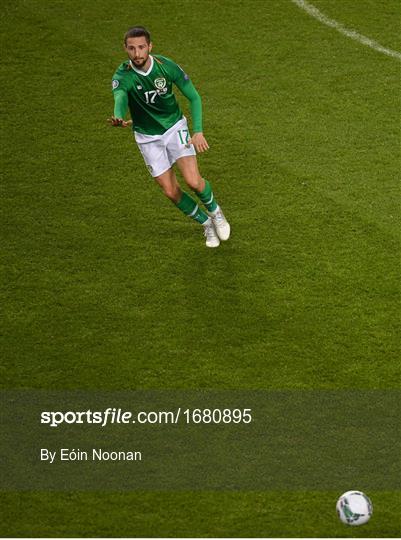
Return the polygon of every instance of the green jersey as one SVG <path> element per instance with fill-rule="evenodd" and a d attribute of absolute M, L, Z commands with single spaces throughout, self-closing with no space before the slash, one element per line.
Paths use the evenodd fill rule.
<path fill-rule="evenodd" d="M 149 69 L 145 72 L 136 68 L 131 61 L 126 61 L 119 66 L 113 77 L 112 86 L 115 103 L 114 116 L 118 118 L 124 118 L 129 108 L 133 124 L 133 131 L 150 135 L 159 135 L 165 132 L 183 117 L 182 112 L 173 91 L 173 83 L 190 100 L 193 128 L 194 132 L 202 132 L 202 116 L 201 99 L 188 76 L 178 65 L 168 58 L 158 55 L 150 55 L 151 63 Z"/>

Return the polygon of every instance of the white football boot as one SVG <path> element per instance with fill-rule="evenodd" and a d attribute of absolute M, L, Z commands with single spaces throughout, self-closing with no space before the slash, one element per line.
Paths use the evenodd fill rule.
<path fill-rule="evenodd" d="M 209 216 L 209 218 L 204 224 L 203 222 L 204 231 L 204 235 L 206 238 L 206 246 L 212 248 L 218 247 L 220 245 L 220 241 L 215 229 L 213 222 L 213 221 Z"/>
<path fill-rule="evenodd" d="M 226 219 L 219 205 L 214 212 L 208 212 L 213 222 L 214 227 L 217 234 L 220 240 L 225 241 L 229 239 L 230 235 L 230 225 Z"/>

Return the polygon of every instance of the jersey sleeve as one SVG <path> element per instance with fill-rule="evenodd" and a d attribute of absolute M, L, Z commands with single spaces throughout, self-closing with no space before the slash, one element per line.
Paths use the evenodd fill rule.
<path fill-rule="evenodd" d="M 125 84 L 124 77 L 117 71 L 114 75 L 112 81 L 112 89 L 114 100 L 114 117 L 124 119 L 127 113 L 128 105 L 128 96 L 127 89 Z"/>
<path fill-rule="evenodd" d="M 169 69 L 172 80 L 184 96 L 189 100 L 190 104 L 193 128 L 193 133 L 202 132 L 202 104 L 200 96 L 189 77 L 180 66 L 169 60 Z"/>

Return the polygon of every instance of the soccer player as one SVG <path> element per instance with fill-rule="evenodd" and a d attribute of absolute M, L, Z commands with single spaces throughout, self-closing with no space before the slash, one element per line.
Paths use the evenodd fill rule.
<path fill-rule="evenodd" d="M 150 172 L 165 194 L 183 213 L 203 225 L 207 247 L 218 247 L 221 240 L 228 240 L 230 233 L 230 226 L 215 199 L 210 183 L 200 175 L 195 152 L 205 152 L 209 147 L 202 130 L 202 108 L 200 96 L 186 73 L 173 61 L 163 56 L 150 54 L 152 50 L 152 44 L 149 32 L 144 28 L 139 26 L 129 29 L 125 34 L 124 45 L 129 59 L 121 64 L 113 76 L 112 87 L 114 98 L 114 114 L 109 120 L 112 126 L 123 128 L 132 125 L 136 142 Z M 193 130 L 194 135 L 190 136 L 187 121 L 182 112 L 173 92 L 173 83 L 190 102 Z M 203 204 L 207 212 L 200 208 L 196 200 L 180 188 L 172 166 L 176 163 L 187 185 Z M 129 109 L 132 120 L 124 120 Z"/>

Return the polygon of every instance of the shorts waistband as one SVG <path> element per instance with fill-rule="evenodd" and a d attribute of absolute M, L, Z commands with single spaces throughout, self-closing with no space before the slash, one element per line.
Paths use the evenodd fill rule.
<path fill-rule="evenodd" d="M 134 131 L 134 134 L 136 142 L 140 143 L 144 143 L 156 141 L 168 137 L 168 135 L 178 127 L 180 123 L 186 123 L 186 117 L 184 116 L 174 124 L 167 130 L 162 134 L 154 135 L 149 135 Z"/>

